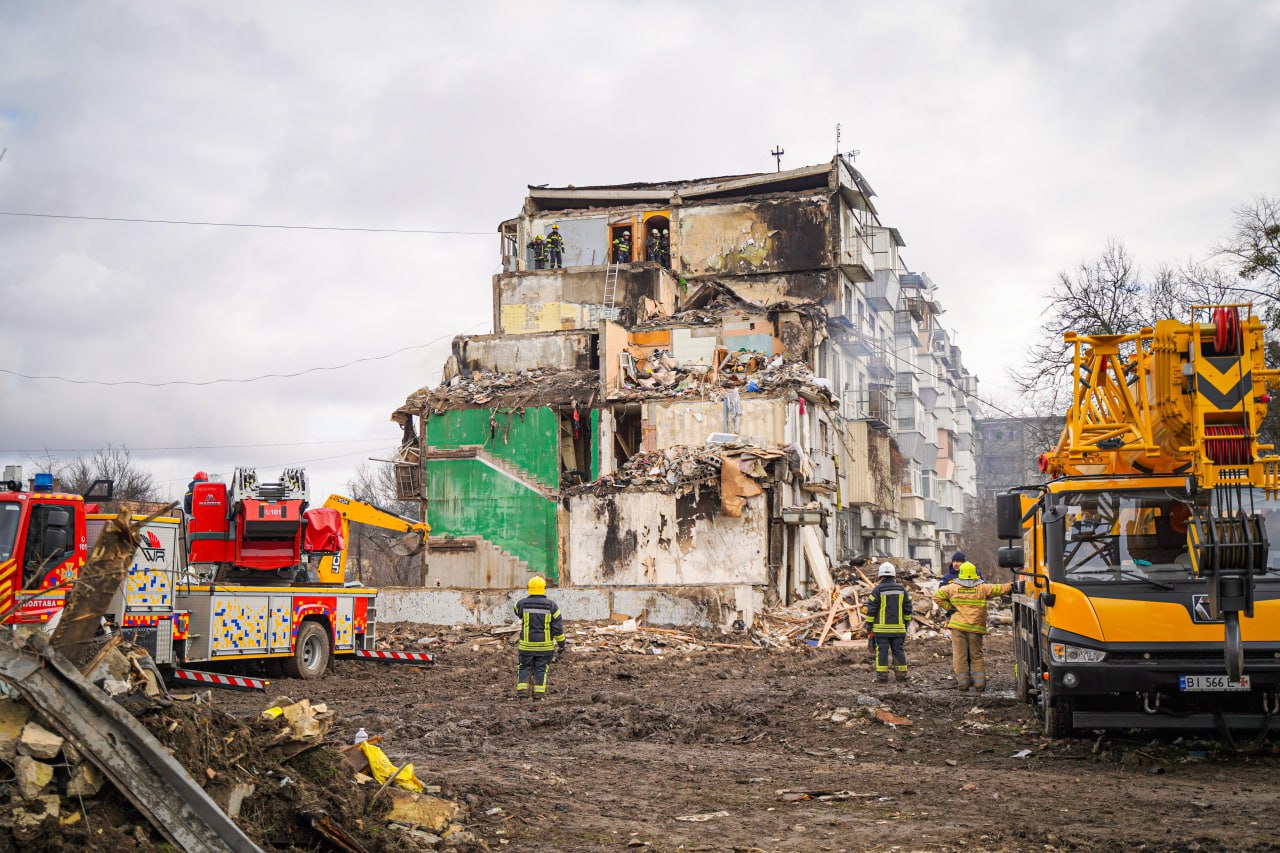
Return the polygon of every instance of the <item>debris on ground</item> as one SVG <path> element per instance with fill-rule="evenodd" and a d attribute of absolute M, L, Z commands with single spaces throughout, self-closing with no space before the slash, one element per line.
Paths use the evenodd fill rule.
<path fill-rule="evenodd" d="M 864 621 L 866 597 L 875 585 L 870 564 L 866 568 L 859 566 L 838 567 L 832 570 L 832 577 L 843 583 L 828 592 L 802 599 L 784 607 L 771 608 L 757 615 L 753 636 L 764 645 L 776 647 L 798 644 L 814 647 L 831 646 L 837 648 L 865 647 L 867 634 Z M 881 562 L 892 562 L 897 570 L 897 580 L 905 586 L 912 600 L 913 616 L 908 631 L 908 639 L 922 640 L 939 636 L 945 629 L 945 615 L 933 599 L 939 583 L 919 562 L 898 558 L 876 558 Z"/>

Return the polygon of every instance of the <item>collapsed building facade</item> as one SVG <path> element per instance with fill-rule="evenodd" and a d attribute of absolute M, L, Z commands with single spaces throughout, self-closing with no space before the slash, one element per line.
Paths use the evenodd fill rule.
<path fill-rule="evenodd" d="M 791 600 L 830 585 L 830 567 L 866 557 L 897 556 L 936 566 L 956 542 L 966 504 L 975 493 L 972 419 L 976 382 L 938 318 L 942 311 L 934 283 L 904 265 L 901 234 L 880 222 L 869 184 L 847 159 L 776 173 L 677 182 L 599 187 L 530 188 L 520 215 L 499 225 L 503 269 L 493 279 L 493 334 L 457 337 L 440 386 L 420 389 L 392 414 L 406 434 L 396 469 L 400 495 L 419 499 L 431 527 L 429 573 L 446 587 L 480 589 L 517 588 L 534 572 L 563 587 L 686 586 L 749 588 L 755 601 Z M 544 269 L 532 241 L 554 230 L 564 238 L 563 268 Z"/>

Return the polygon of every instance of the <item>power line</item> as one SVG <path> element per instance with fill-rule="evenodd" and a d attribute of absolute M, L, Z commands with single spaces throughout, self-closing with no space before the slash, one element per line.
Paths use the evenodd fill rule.
<path fill-rule="evenodd" d="M 246 384 L 269 379 L 282 379 L 295 378 L 314 373 L 341 370 L 358 364 L 384 360 L 408 351 L 427 348 L 457 333 L 448 333 L 424 343 L 406 346 L 385 354 L 359 358 L 337 365 L 313 367 L 289 373 L 274 373 L 242 378 L 221 378 L 209 380 L 170 380 L 158 382 L 150 382 L 139 380 L 117 380 L 77 379 L 54 375 L 36 375 L 0 368 L 0 373 L 35 381 L 56 381 L 70 384 L 112 387 L 129 385 L 147 387 L 191 386 L 200 387 L 221 384 Z M 489 321 L 481 321 L 463 331 L 469 331 Z"/>
<path fill-rule="evenodd" d="M 331 456 L 319 457 L 275 463 L 258 464 L 253 467 L 257 468 L 272 469 L 291 467 L 308 463 L 347 458 L 368 453 L 380 446 L 386 446 L 384 444 Z M 190 478 L 180 478 L 157 481 L 157 485 L 179 482 Z M 223 472 L 213 471 L 213 473 L 221 475 L 228 475 L 232 472 Z"/>
<path fill-rule="evenodd" d="M 302 447 L 322 445 L 361 443 L 384 441 L 392 443 L 387 437 L 366 437 L 354 439 L 251 444 L 195 445 L 164 447 L 131 447 L 121 444 L 121 449 L 126 449 L 131 453 L 195 450 L 208 450 L 287 447 Z M 0 453 L 24 453 L 28 454 L 39 453 L 45 454 L 62 453 L 92 453 L 103 448 L 100 446 L 91 448 L 66 448 L 0 449 Z"/>
<path fill-rule="evenodd" d="M 497 232 L 433 229 L 414 229 L 348 226 L 327 226 L 296 224 L 251 223 L 121 217 L 57 214 L 11 211 L 0 211 L 0 215 L 16 217 L 108 222 L 197 226 L 289 230 L 408 234 L 453 235 L 472 236 L 492 236 Z"/>

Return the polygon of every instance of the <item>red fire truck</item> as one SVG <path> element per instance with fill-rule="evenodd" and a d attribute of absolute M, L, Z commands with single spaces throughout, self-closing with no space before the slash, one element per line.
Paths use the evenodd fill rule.
<path fill-rule="evenodd" d="M 392 550 L 405 555 L 421 552 L 430 527 L 368 504 L 334 495 L 323 507 L 309 507 L 307 477 L 302 469 L 286 469 L 277 481 L 261 481 L 253 468 L 238 468 L 231 483 L 205 482 L 193 485 L 190 514 L 134 519 L 145 522 L 133 565 L 109 608 L 108 621 L 144 647 L 177 678 L 233 686 L 254 686 L 254 680 L 228 674 L 194 671 L 191 665 L 262 660 L 273 673 L 300 679 L 322 676 L 333 656 L 430 662 L 429 654 L 381 652 L 374 650 L 377 590 L 346 579 L 345 546 L 350 522 L 370 524 L 401 533 Z M 7 622 L 54 624 L 61 612 L 66 593 L 87 561 L 92 546 L 110 518 L 82 496 L 52 491 L 52 478 L 39 474 L 29 492 L 17 481 L 0 482 L 0 613 Z"/>

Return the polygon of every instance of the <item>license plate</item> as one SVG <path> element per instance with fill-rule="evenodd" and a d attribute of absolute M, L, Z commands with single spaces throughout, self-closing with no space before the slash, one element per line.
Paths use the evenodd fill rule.
<path fill-rule="evenodd" d="M 1242 675 L 1239 681 L 1230 681 L 1227 675 L 1188 675 L 1180 677 L 1180 691 L 1250 691 L 1250 676 Z"/>

